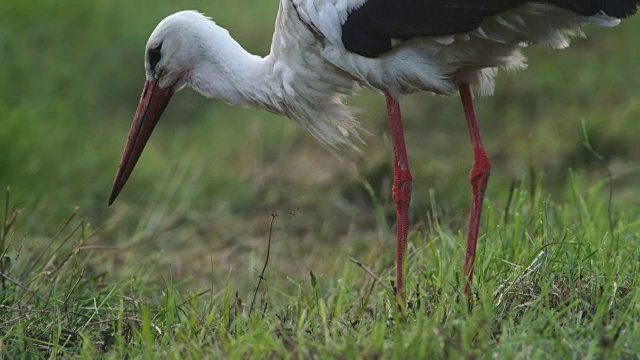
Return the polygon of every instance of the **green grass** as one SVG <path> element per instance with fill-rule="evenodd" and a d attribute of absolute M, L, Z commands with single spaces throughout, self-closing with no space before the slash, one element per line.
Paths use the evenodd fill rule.
<path fill-rule="evenodd" d="M 635 18 L 614 29 L 587 29 L 588 39 L 577 39 L 569 50 L 528 49 L 530 70 L 499 76 L 497 95 L 477 101 L 478 114 L 493 167 L 482 222 L 472 310 L 467 307 L 459 288 L 469 196 L 468 174 L 471 158 L 459 99 L 424 95 L 409 96 L 402 103 L 414 183 L 407 281 L 409 309 L 403 317 L 394 312 L 390 282 L 394 277 L 394 208 L 390 194 L 392 166 L 382 100 L 370 92 L 351 98 L 369 132 L 362 155 L 334 156 L 288 120 L 258 111 L 238 109 L 181 91 L 171 103 L 125 190 L 112 208 L 105 204 L 143 81 L 142 54 L 147 37 L 160 18 L 180 9 L 198 9 L 213 17 L 252 52 L 267 54 L 278 1 L 229 2 L 225 1 L 57 2 L 0 2 L 0 184 L 11 185 L 10 199 L 1 199 L 0 353 L 6 358 L 60 357 L 101 358 L 145 357 L 290 358 L 549 358 L 635 358 L 640 351 L 640 313 L 637 275 L 640 271 L 639 121 L 640 111 L 640 54 L 634 49 L 640 24 Z M 248 313 L 272 231 L 270 259 L 250 317 Z M 349 258 L 362 262 L 385 282 L 381 285 Z"/>
<path fill-rule="evenodd" d="M 429 233 L 413 232 L 408 253 L 408 309 L 404 317 L 395 312 L 393 292 L 339 254 L 332 262 L 330 271 L 310 268 L 308 276 L 290 277 L 268 266 L 253 309 L 253 292 L 237 290 L 236 279 L 211 283 L 209 287 L 187 290 L 184 283 L 176 282 L 172 273 L 158 274 L 152 269 L 137 269 L 128 280 L 110 281 L 111 275 L 99 271 L 93 262 L 109 249 L 88 244 L 94 235 L 84 222 L 71 218 L 42 251 L 24 255 L 31 239 L 12 235 L 2 238 L 9 249 L 3 258 L 2 306 L 3 352 L 8 358 L 77 355 L 83 358 L 149 357 L 198 358 L 205 356 L 237 358 L 288 357 L 429 358 L 455 357 L 544 358 L 552 352 L 556 358 L 632 358 L 640 351 L 638 336 L 640 315 L 638 283 L 640 251 L 637 244 L 640 225 L 637 212 L 612 208 L 606 197 L 607 181 L 584 189 L 575 179 L 566 187 L 566 202 L 556 203 L 538 191 L 532 192 L 523 187 L 515 187 L 508 209 L 491 203 L 487 207 L 484 233 L 481 239 L 472 311 L 460 291 L 459 263 L 463 253 L 462 234 L 445 229 L 436 215 L 431 218 Z M 393 267 L 378 248 L 362 252 L 365 262 L 388 283 Z M 282 238 L 276 230 L 273 235 L 272 261 L 286 261 L 280 253 Z M 276 224 L 286 222 L 286 214 L 274 218 Z M 245 276 L 259 277 L 247 267 Z M 152 278 L 160 278 L 162 285 L 152 285 Z M 2 234 L 16 234 L 9 229 Z"/>

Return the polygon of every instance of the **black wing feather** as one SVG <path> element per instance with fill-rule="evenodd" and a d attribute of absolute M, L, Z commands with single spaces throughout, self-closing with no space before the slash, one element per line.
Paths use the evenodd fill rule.
<path fill-rule="evenodd" d="M 342 27 L 342 42 L 347 50 L 368 57 L 374 57 L 391 50 L 391 39 L 407 39 L 418 36 L 440 36 L 464 33 L 474 30 L 486 18 L 517 7 L 532 0 L 372 0 L 368 0 L 364 5 L 351 11 Z M 585 16 L 590 16 L 602 12 L 613 17 L 622 18 L 635 14 L 640 0 L 548 0 L 547 2 Z"/>

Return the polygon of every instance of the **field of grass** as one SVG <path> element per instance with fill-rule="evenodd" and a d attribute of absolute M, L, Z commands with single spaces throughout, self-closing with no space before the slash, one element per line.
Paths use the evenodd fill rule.
<path fill-rule="evenodd" d="M 390 281 L 394 278 L 395 214 L 390 192 L 393 169 L 383 99 L 368 90 L 350 100 L 368 131 L 361 154 L 334 155 L 289 120 L 259 111 L 235 108 L 183 91 L 174 97 L 125 189 L 112 207 L 105 205 L 144 80 L 143 50 L 149 34 L 161 18 L 180 9 L 197 9 L 211 16 L 251 52 L 267 55 L 278 1 L 165 0 L 157 1 L 0 1 L 0 321 L 0 354 L 5 358 L 63 357 L 96 358 L 492 358 L 637 358 L 640 353 L 640 191 L 640 55 L 634 45 L 640 38 L 640 17 L 613 29 L 587 28 L 588 39 L 576 39 L 569 50 L 527 49 L 531 68 L 519 74 L 500 74 L 496 96 L 477 100 L 478 116 L 493 167 L 482 221 L 472 310 L 468 308 L 459 287 L 470 189 L 467 178 L 472 158 L 459 99 L 421 94 L 402 99 L 408 149 L 414 175 L 414 193 L 407 269 L 408 309 L 404 316 L 395 312 Z M 258 290 L 254 295 L 270 240 L 269 262 Z"/>

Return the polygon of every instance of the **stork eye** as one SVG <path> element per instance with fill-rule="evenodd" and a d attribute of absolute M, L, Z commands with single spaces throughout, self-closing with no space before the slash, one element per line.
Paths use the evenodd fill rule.
<path fill-rule="evenodd" d="M 151 73 L 155 74 L 156 72 L 156 67 L 161 58 L 161 53 L 162 43 L 159 44 L 159 45 L 154 48 L 150 48 L 148 51 L 148 61 L 150 68 Z"/>

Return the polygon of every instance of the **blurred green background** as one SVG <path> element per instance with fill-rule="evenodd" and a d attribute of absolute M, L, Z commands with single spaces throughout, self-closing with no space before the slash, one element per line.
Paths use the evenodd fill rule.
<path fill-rule="evenodd" d="M 26 247 L 36 247 L 53 234 L 75 208 L 92 224 L 91 244 L 110 247 L 96 254 L 96 264 L 114 277 L 126 277 L 144 267 L 164 274 L 170 269 L 177 279 L 189 279 L 193 287 L 230 278 L 248 288 L 259 269 L 272 212 L 280 214 L 275 225 L 272 269 L 278 279 L 304 277 L 312 267 L 318 274 L 342 268 L 347 254 L 384 258 L 389 266 L 394 259 L 394 207 L 390 198 L 392 171 L 391 152 L 382 97 L 366 89 L 350 100 L 369 132 L 361 153 L 336 156 L 287 119 L 256 110 L 234 108 L 218 101 L 205 100 L 187 89 L 175 95 L 123 193 L 111 208 L 105 205 L 144 80 L 143 59 L 146 40 L 160 19 L 180 9 L 196 9 L 210 16 L 251 52 L 267 55 L 279 1 L 182 0 L 178 1 L 2 1 L 0 10 L 0 184 L 11 185 L 12 197 L 22 211 L 16 230 L 30 236 Z M 607 170 L 613 174 L 614 205 L 638 208 L 640 109 L 640 55 L 635 45 L 639 38 L 640 22 L 636 18 L 613 29 L 587 28 L 588 39 L 575 39 L 570 50 L 526 49 L 531 65 L 527 71 L 515 74 L 500 73 L 495 96 L 477 100 L 477 111 L 493 169 L 487 196 L 487 206 L 504 207 L 514 178 L 526 186 L 542 181 L 544 191 L 561 200 L 565 193 L 570 168 L 586 186 L 608 179 Z M 413 230 L 428 231 L 430 213 L 434 211 L 452 234 L 464 231 L 470 194 L 467 178 L 472 158 L 459 99 L 420 94 L 402 99 L 410 161 L 414 173 Z"/>

